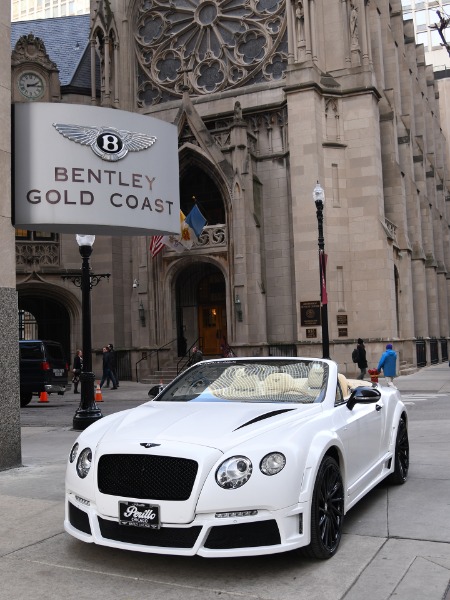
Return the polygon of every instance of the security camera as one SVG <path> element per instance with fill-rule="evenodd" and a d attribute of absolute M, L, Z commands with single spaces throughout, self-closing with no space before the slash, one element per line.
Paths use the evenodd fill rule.
<path fill-rule="evenodd" d="M 133 288 L 135 288 L 139 287 L 139 281 L 136 279 L 134 279 L 133 286 Z"/>

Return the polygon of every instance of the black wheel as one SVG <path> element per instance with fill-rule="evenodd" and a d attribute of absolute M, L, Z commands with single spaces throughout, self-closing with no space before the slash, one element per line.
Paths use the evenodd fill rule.
<path fill-rule="evenodd" d="M 407 426 L 405 418 L 401 417 L 398 427 L 396 441 L 394 459 L 394 472 L 389 476 L 388 481 L 393 484 L 400 485 L 405 483 L 408 477 L 409 465 L 409 443 Z"/>
<path fill-rule="evenodd" d="M 32 397 L 32 393 L 30 392 L 26 393 L 24 393 L 20 394 L 20 406 L 23 407 L 27 406 L 31 401 Z"/>
<path fill-rule="evenodd" d="M 311 543 L 306 549 L 306 554 L 311 557 L 319 559 L 328 559 L 336 553 L 341 539 L 344 515 L 344 488 L 339 466 L 332 457 L 326 456 L 321 463 L 314 487 L 311 510 Z"/>

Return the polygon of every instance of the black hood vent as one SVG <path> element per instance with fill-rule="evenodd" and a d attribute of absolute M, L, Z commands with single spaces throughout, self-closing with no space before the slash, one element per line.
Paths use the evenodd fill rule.
<path fill-rule="evenodd" d="M 247 426 L 255 423 L 275 416 L 281 414 L 295 410 L 295 409 L 290 408 L 292 409 L 282 409 L 274 411 L 271 411 L 267 413 L 261 415 L 243 424 L 233 431 L 236 431 Z"/>

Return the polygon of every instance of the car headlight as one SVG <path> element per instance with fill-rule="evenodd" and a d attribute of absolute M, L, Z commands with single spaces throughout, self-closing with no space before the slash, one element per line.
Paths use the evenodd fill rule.
<path fill-rule="evenodd" d="M 77 463 L 76 469 L 79 477 L 84 479 L 88 474 L 91 467 L 92 461 L 92 452 L 90 448 L 85 448 L 80 454 L 78 458 Z"/>
<path fill-rule="evenodd" d="M 286 457 L 282 453 L 278 452 L 273 452 L 266 455 L 261 461 L 260 465 L 260 469 L 262 473 L 268 476 L 274 475 L 280 472 L 284 467 L 286 463 Z"/>
<path fill-rule="evenodd" d="M 219 486 L 225 489 L 235 489 L 240 487 L 248 481 L 252 473 L 253 468 L 250 459 L 243 456 L 234 456 L 224 461 L 219 467 L 216 472 L 216 481 Z"/>
<path fill-rule="evenodd" d="M 71 463 L 73 463 L 77 455 L 79 444 L 77 443 L 75 443 L 71 450 L 69 457 L 70 464 Z"/>

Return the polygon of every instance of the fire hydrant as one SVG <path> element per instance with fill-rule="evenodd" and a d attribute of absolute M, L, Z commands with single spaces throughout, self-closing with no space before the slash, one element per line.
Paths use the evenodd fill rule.
<path fill-rule="evenodd" d="M 378 383 L 378 379 L 380 374 L 377 369 L 369 369 L 368 372 L 371 378 L 371 382 L 374 383 Z"/>

